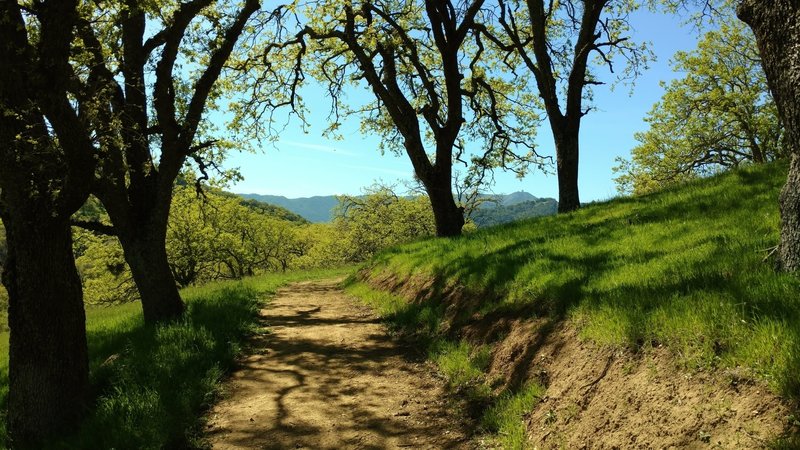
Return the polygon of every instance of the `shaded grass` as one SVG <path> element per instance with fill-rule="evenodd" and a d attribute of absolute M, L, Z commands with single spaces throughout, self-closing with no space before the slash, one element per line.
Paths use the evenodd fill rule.
<path fill-rule="evenodd" d="M 638 350 L 658 343 L 669 347 L 685 367 L 695 371 L 737 366 L 769 384 L 775 391 L 795 400 L 800 394 L 800 278 L 774 272 L 771 261 L 762 261 L 778 240 L 778 192 L 786 177 L 785 163 L 751 167 L 646 196 L 620 199 L 589 205 L 572 214 L 541 218 L 485 229 L 455 239 L 430 239 L 390 249 L 378 255 L 369 265 L 373 274 L 401 278 L 422 277 L 437 280 L 438 291 L 457 284 L 485 300 L 470 310 L 460 311 L 459 318 L 502 311 L 525 311 L 557 321 L 568 320 L 577 325 L 583 337 L 604 344 Z M 422 328 L 435 329 L 441 325 L 442 313 L 421 321 Z M 420 307 L 441 312 L 444 306 L 431 302 L 411 308 L 411 316 L 420 315 Z"/>
<path fill-rule="evenodd" d="M 106 448 L 129 449 L 168 448 L 203 448 L 201 411 L 213 403 L 219 381 L 232 366 L 246 339 L 258 326 L 258 311 L 278 288 L 290 282 L 346 274 L 348 269 L 334 270 L 265 275 L 238 281 L 220 282 L 184 289 L 182 294 L 187 304 L 187 312 L 180 321 L 168 325 L 146 326 L 143 322 L 139 303 L 107 307 L 91 307 L 87 309 L 87 336 L 89 348 L 91 379 L 95 400 L 79 433 L 49 444 L 53 448 Z M 0 366 L 0 400 L 4 408 L 7 391 L 7 332 L 0 336 L 0 343 L 4 344 Z M 5 431 L 3 427 L 0 438 L 5 442 Z"/>

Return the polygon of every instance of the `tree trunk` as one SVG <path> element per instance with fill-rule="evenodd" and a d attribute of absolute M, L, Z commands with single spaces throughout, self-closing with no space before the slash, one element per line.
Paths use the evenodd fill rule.
<path fill-rule="evenodd" d="M 762 164 L 766 162 L 766 159 L 760 145 L 754 140 L 756 139 L 751 139 L 751 144 L 750 148 L 751 148 L 752 159 L 755 164 Z"/>
<path fill-rule="evenodd" d="M 787 181 L 780 194 L 781 232 L 777 265 L 783 270 L 791 272 L 800 271 L 800 3 L 796 0 L 745 0 L 740 2 L 737 11 L 738 16 L 751 27 L 755 35 L 769 87 L 775 101 L 786 132 L 787 152 L 791 159 Z"/>
<path fill-rule="evenodd" d="M 45 439 L 75 428 L 83 417 L 88 396 L 88 358 L 82 290 L 73 255 L 71 230 L 68 219 L 41 214 L 31 216 L 9 211 L 5 221 L 9 254 L 3 271 L 3 282 L 9 294 L 9 319 L 10 336 L 8 418 L 10 439 L 15 448 L 36 447 Z"/>
<path fill-rule="evenodd" d="M 449 173 L 447 177 L 437 177 L 429 183 L 426 183 L 426 190 L 429 196 L 434 216 L 437 237 L 445 237 L 460 236 L 464 223 L 464 213 L 463 208 L 458 207 L 454 199 L 450 183 L 451 182 Z"/>
<path fill-rule="evenodd" d="M 578 132 L 572 133 L 563 132 L 563 133 L 554 133 L 557 161 L 557 171 L 559 192 L 558 209 L 558 213 L 565 213 L 577 210 L 580 206 L 578 184 L 579 142 Z"/>
<path fill-rule="evenodd" d="M 778 269 L 793 272 L 800 271 L 800 155 L 794 154 L 791 158 L 790 167 L 786 183 L 782 189 L 779 198 L 781 217 L 781 230 L 777 264 Z"/>
<path fill-rule="evenodd" d="M 120 241 L 124 251 L 124 256 L 129 266 L 141 298 L 144 318 L 146 323 L 157 323 L 176 319 L 180 317 L 184 310 L 184 305 L 179 293 L 177 285 L 169 266 L 165 244 L 166 224 L 163 231 L 146 228 L 138 229 L 134 236 L 126 236 L 120 232 Z"/>

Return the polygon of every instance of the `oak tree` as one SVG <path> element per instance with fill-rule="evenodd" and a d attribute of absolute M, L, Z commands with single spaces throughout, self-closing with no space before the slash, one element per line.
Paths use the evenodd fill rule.
<path fill-rule="evenodd" d="M 188 160 L 196 160 L 203 172 L 207 169 L 202 154 L 218 142 L 203 133 L 202 121 L 205 110 L 219 95 L 217 80 L 251 18 L 260 7 L 258 0 L 247 0 L 241 4 L 216 3 L 211 0 L 194 0 L 180 4 L 123 0 L 88 9 L 77 30 L 84 47 L 82 64 L 96 72 L 110 93 L 110 101 L 98 106 L 92 125 L 105 155 L 92 190 L 106 208 L 140 294 L 145 320 L 149 322 L 173 319 L 183 312 L 183 304 L 168 263 L 165 243 L 173 186 L 179 173 Z"/>
<path fill-rule="evenodd" d="M 755 35 L 769 87 L 775 102 L 786 133 L 786 144 L 785 153 L 791 158 L 787 180 L 780 194 L 781 226 L 780 241 L 778 248 L 778 265 L 784 270 L 796 273 L 800 268 L 800 2 L 796 0 L 744 0 L 738 3 L 737 15 L 750 26 Z"/>
<path fill-rule="evenodd" d="M 686 75 L 669 83 L 662 83 L 666 91 L 644 119 L 651 126 L 646 132 L 636 133 L 635 137 L 641 143 L 632 149 L 631 161 L 624 161 L 614 170 L 621 173 L 616 180 L 622 192 L 645 193 L 698 176 L 708 175 L 744 163 L 762 163 L 777 158 L 783 151 L 783 130 L 777 110 L 769 91 L 754 37 L 744 24 L 730 16 L 718 28 L 705 34 L 694 51 L 676 53 L 672 65 L 674 70 Z"/>
<path fill-rule="evenodd" d="M 502 50 L 518 55 L 519 59 L 506 58 L 508 67 L 517 72 L 517 61 L 521 61 L 522 68 L 532 74 L 552 131 L 555 146 L 559 194 L 558 211 L 563 213 L 578 209 L 580 205 L 578 186 L 579 148 L 581 119 L 592 110 L 586 103 L 592 98 L 592 86 L 605 84 L 593 70 L 593 66 L 607 66 L 613 73 L 615 61 L 622 60 L 625 65 L 619 76 L 623 79 L 630 79 L 638 75 L 650 56 L 646 46 L 632 43 L 627 35 L 630 30 L 629 15 L 639 5 L 631 0 L 526 0 L 498 0 L 494 19 L 487 23 L 483 33 Z"/>
<path fill-rule="evenodd" d="M 453 197 L 454 164 L 464 164 L 470 183 L 479 183 L 493 168 L 506 167 L 523 174 L 531 163 L 542 165 L 543 161 L 535 152 L 532 144 L 538 118 L 528 105 L 531 100 L 510 78 L 495 70 L 496 56 L 484 46 L 475 27 L 484 11 L 484 0 L 454 2 L 449 0 L 387 1 L 348 1 L 321 0 L 312 2 L 299 14 L 298 23 L 301 29 L 293 39 L 264 47 L 264 55 L 283 54 L 269 59 L 296 62 L 289 69 L 296 82 L 309 73 L 326 85 L 333 100 L 333 130 L 339 125 L 341 117 L 355 114 L 362 117 L 362 131 L 382 135 L 382 149 L 407 154 L 430 200 L 438 236 L 458 236 L 464 224 L 464 210 Z M 364 105 L 348 104 L 342 100 L 348 86 L 368 87 L 375 100 Z M 275 65 L 266 64 L 263 70 L 270 75 L 279 73 Z M 286 102 L 296 105 L 301 99 L 292 91 Z M 271 75 L 265 78 L 293 80 L 288 76 Z M 288 12 L 299 7 L 293 4 L 287 7 Z"/>
<path fill-rule="evenodd" d="M 4 263 L 2 280 L 8 292 L 10 330 L 8 424 L 11 444 L 18 448 L 34 447 L 47 438 L 75 427 L 83 415 L 88 395 L 88 360 L 82 290 L 73 255 L 70 217 L 88 198 L 98 156 L 90 138 L 88 111 L 74 107 L 74 99 L 100 101 L 103 97 L 98 84 L 90 81 L 76 90 L 73 83 L 78 76 L 69 62 L 74 34 L 79 19 L 76 0 L 21 3 L 13 1 L 0 1 L 0 161 L 0 217 L 5 225 L 8 253 Z"/>

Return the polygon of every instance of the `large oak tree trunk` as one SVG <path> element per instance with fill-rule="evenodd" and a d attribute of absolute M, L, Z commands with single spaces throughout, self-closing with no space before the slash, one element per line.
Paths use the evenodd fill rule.
<path fill-rule="evenodd" d="M 786 130 L 787 153 L 791 159 L 787 181 L 780 194 L 781 225 L 780 242 L 778 252 L 778 268 L 791 272 L 800 271 L 800 0 L 743 0 L 739 5 L 737 12 L 740 18 L 750 26 L 755 34 L 767 80 L 784 126 Z"/>
<path fill-rule="evenodd" d="M 580 206 L 578 183 L 579 141 L 578 132 L 573 134 L 567 133 L 556 134 L 555 138 L 555 143 L 557 159 L 557 171 L 559 192 L 558 209 L 558 213 L 565 213 L 577 210 Z"/>
<path fill-rule="evenodd" d="M 9 294 L 9 322 L 10 334 L 8 420 L 12 445 L 17 448 L 35 447 L 43 440 L 75 427 L 83 416 L 88 394 L 88 358 L 82 290 L 73 255 L 71 229 L 67 218 L 53 218 L 48 214 L 34 215 L 11 211 L 6 213 L 5 222 L 9 255 L 3 271 L 3 282 Z"/>
<path fill-rule="evenodd" d="M 449 237 L 462 235 L 461 234 L 464 223 L 464 213 L 463 208 L 458 207 L 454 199 L 448 177 L 447 183 L 439 182 L 439 186 L 432 186 L 427 189 L 434 215 L 436 230 L 437 237 Z"/>
<path fill-rule="evenodd" d="M 120 233 L 120 241 L 124 251 L 124 256 L 130 268 L 141 299 L 145 323 L 155 323 L 177 319 L 184 312 L 184 304 L 180 296 L 174 276 L 169 266 L 165 245 L 166 223 L 145 228 L 141 228 L 130 234 Z"/>
<path fill-rule="evenodd" d="M 779 200 L 780 204 L 781 222 L 780 242 L 778 250 L 778 259 L 777 263 L 779 269 L 794 272 L 800 271 L 800 155 L 794 154 L 791 159 L 787 181 L 781 191 Z"/>

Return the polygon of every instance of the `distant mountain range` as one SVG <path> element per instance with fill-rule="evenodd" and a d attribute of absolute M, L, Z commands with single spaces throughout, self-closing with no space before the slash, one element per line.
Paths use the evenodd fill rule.
<path fill-rule="evenodd" d="M 519 191 L 509 194 L 491 194 L 483 196 L 484 202 L 478 207 L 482 209 L 489 209 L 506 206 L 510 206 L 531 201 L 536 201 L 540 200 L 536 196 L 524 191 Z"/>
<path fill-rule="evenodd" d="M 301 216 L 307 220 L 314 223 L 325 222 L 330 222 L 332 219 L 332 212 L 334 207 L 338 205 L 338 201 L 335 196 L 319 196 L 299 198 L 288 198 L 283 196 L 252 194 L 237 194 L 246 199 L 250 199 L 279 206 Z"/>
<path fill-rule="evenodd" d="M 538 198 L 531 194 L 523 191 L 519 191 L 510 194 L 502 195 L 489 195 L 489 200 L 481 204 L 473 214 L 473 219 L 478 226 L 489 226 L 532 217 L 555 214 L 557 207 L 557 200 L 550 198 Z M 282 196 L 254 194 L 237 194 L 244 198 L 282 207 L 314 223 L 331 222 L 333 210 L 338 204 L 336 196 L 319 196 L 299 198 L 289 198 Z"/>

